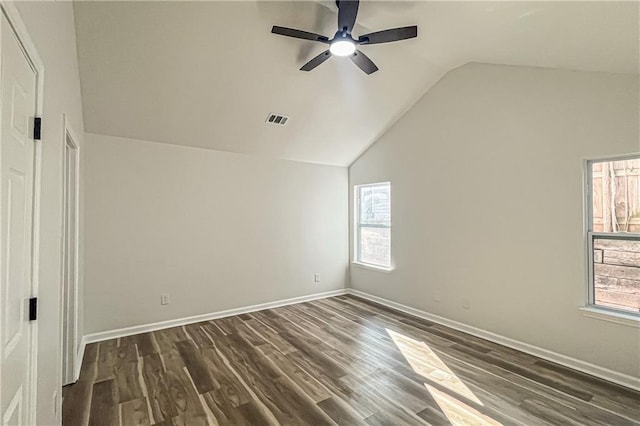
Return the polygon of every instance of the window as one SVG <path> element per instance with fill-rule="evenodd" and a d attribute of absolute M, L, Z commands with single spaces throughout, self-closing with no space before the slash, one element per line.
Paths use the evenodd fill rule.
<path fill-rule="evenodd" d="M 390 182 L 376 184 L 360 185 L 355 187 L 356 207 L 355 247 L 356 262 L 388 269 L 391 265 L 391 225 Z"/>
<path fill-rule="evenodd" d="M 640 314 L 640 155 L 610 160 L 596 160 L 587 162 L 588 203 L 588 224 L 587 235 L 589 262 L 589 304 L 601 308 L 629 313 Z"/>

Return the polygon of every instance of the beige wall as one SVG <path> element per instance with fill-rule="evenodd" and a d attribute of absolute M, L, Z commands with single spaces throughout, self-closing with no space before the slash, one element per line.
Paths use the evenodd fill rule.
<path fill-rule="evenodd" d="M 71 2 L 17 2 L 16 6 L 44 63 L 45 73 L 42 148 L 40 234 L 39 272 L 38 369 L 37 421 L 40 426 L 60 423 L 61 358 L 60 321 L 62 208 L 63 114 L 67 114 L 67 120 L 77 135 L 81 154 L 83 146 L 83 125 L 74 26 L 74 16 Z M 82 274 L 80 280 L 80 292 L 82 288 Z M 57 393 L 57 401 L 52 397 Z M 80 323 L 80 335 L 83 328 Z"/>
<path fill-rule="evenodd" d="M 91 134 L 86 134 L 86 257 L 85 334 L 191 316 L 344 288 L 348 264 L 348 177 L 346 168 L 287 161 Z M 166 307 L 159 304 L 161 293 L 169 293 L 171 301 Z M 314 284 L 313 273 L 320 273 L 321 282 Z"/>
<path fill-rule="evenodd" d="M 583 232 L 583 159 L 632 152 L 638 150 L 638 77 L 630 76 L 476 64 L 468 64 L 449 73 L 350 168 L 350 185 L 391 180 L 392 194 L 392 257 L 396 269 L 389 274 L 351 267 L 350 287 L 626 374 L 640 376 L 640 336 L 639 329 L 585 317 L 578 308 L 585 304 L 586 284 L 585 247 Z M 471 308 L 462 308 L 466 298 Z"/>

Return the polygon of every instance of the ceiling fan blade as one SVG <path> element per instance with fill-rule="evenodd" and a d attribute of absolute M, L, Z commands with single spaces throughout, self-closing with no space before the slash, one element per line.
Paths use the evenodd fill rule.
<path fill-rule="evenodd" d="M 396 28 L 375 32 L 360 36 L 358 40 L 360 44 L 374 44 L 385 43 L 408 39 L 417 37 L 417 26 L 406 26 L 408 27 Z"/>
<path fill-rule="evenodd" d="M 330 41 L 327 37 L 317 34 L 300 30 L 283 27 L 277 26 L 273 26 L 271 33 L 296 38 L 327 43 Z"/>
<path fill-rule="evenodd" d="M 315 57 L 308 62 L 299 69 L 302 71 L 310 71 L 312 70 L 327 60 L 332 56 L 329 50 L 326 50 Z"/>
<path fill-rule="evenodd" d="M 350 56 L 351 60 L 364 72 L 368 75 L 378 71 L 378 67 L 363 53 L 358 49 L 354 54 Z"/>
<path fill-rule="evenodd" d="M 358 11 L 359 0 L 339 0 L 338 5 L 338 23 L 339 31 L 346 30 L 347 33 L 351 33 L 355 23 Z"/>

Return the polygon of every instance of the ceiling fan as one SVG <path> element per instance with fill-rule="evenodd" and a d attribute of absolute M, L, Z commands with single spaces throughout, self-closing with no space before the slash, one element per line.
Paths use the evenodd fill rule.
<path fill-rule="evenodd" d="M 360 36 L 356 39 L 352 36 L 352 32 L 358 12 L 359 0 L 335 0 L 338 7 L 338 30 L 332 39 L 318 34 L 300 30 L 277 26 L 273 26 L 272 33 L 280 35 L 314 41 L 329 44 L 329 48 L 312 59 L 299 69 L 303 71 L 310 71 L 329 59 L 332 55 L 350 58 L 359 68 L 367 74 L 371 74 L 377 71 L 378 67 L 363 53 L 357 49 L 357 45 L 364 45 L 385 43 L 403 40 L 417 37 L 417 26 L 410 26 L 385 30 L 371 33 Z"/>

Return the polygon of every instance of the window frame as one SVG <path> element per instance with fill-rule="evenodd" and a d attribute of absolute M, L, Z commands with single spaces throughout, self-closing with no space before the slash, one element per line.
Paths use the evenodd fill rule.
<path fill-rule="evenodd" d="M 357 265 L 362 266 L 368 269 L 387 271 L 393 270 L 393 263 L 391 253 L 391 249 L 392 245 L 391 241 L 392 225 L 392 219 L 389 220 L 389 225 L 373 224 L 363 225 L 360 220 L 361 198 L 361 190 L 364 188 L 385 185 L 389 185 L 389 208 L 391 213 L 391 181 L 383 181 L 379 182 L 353 185 L 354 195 L 354 258 L 353 263 Z M 389 265 L 382 265 L 363 261 L 361 258 L 361 227 L 372 228 L 378 228 L 389 229 L 389 250 L 390 254 Z"/>
<path fill-rule="evenodd" d="M 597 317 L 599 316 L 588 314 L 596 312 L 603 315 L 610 316 L 624 320 L 631 320 L 634 324 L 630 324 L 623 321 L 624 324 L 638 326 L 640 323 L 640 313 L 596 304 L 595 297 L 595 287 L 594 240 L 598 238 L 605 238 L 615 240 L 640 240 L 640 233 L 624 232 L 593 232 L 593 164 L 598 163 L 640 159 L 640 152 L 627 154 L 588 159 L 584 161 L 584 176 L 586 196 L 584 198 L 585 203 L 584 212 L 584 234 L 587 254 L 586 258 L 587 280 L 586 306 L 582 308 L 587 316 Z"/>

